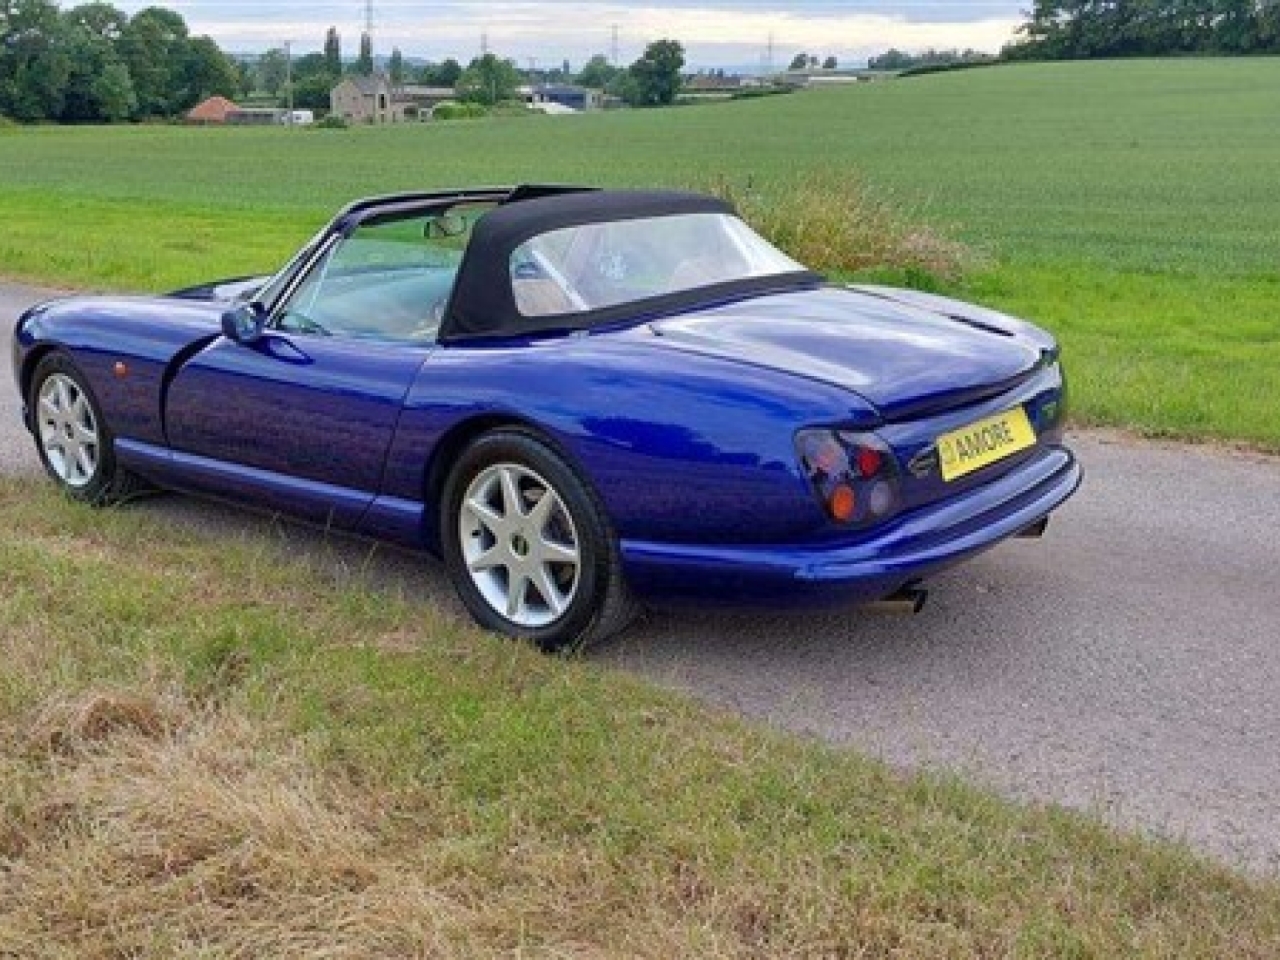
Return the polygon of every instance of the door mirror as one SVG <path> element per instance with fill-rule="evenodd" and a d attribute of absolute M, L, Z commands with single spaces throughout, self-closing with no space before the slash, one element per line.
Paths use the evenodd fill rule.
<path fill-rule="evenodd" d="M 265 326 L 266 314 L 261 305 L 253 302 L 240 304 L 225 311 L 222 316 L 222 327 L 224 335 L 234 342 L 242 344 L 252 343 L 261 337 Z"/>
<path fill-rule="evenodd" d="M 439 240 L 450 239 L 463 236 L 468 232 L 470 226 L 469 222 L 465 217 L 450 213 L 447 213 L 430 218 L 424 225 L 424 237 L 429 240 Z"/>

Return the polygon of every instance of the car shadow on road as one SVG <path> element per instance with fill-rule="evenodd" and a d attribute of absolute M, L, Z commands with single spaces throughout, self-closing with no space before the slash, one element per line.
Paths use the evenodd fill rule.
<path fill-rule="evenodd" d="M 840 660 L 863 675 L 885 665 L 910 674 L 912 660 L 933 658 L 940 646 L 953 647 L 964 638 L 951 627 L 955 603 L 970 595 L 981 598 L 988 616 L 999 602 L 979 571 L 971 570 L 939 578 L 926 611 L 915 616 L 851 607 L 777 611 L 731 608 L 650 610 L 622 634 L 589 650 L 587 658 L 686 685 L 678 675 L 692 669 L 692 662 L 774 670 L 795 662 L 827 657 L 838 648 Z M 154 494 L 134 502 L 129 508 L 204 535 L 244 539 L 272 544 L 285 556 L 301 557 L 344 579 L 356 579 L 371 589 L 430 602 L 449 618 L 464 622 L 470 618 L 454 592 L 442 563 L 432 556 L 226 504 L 174 494 Z"/>

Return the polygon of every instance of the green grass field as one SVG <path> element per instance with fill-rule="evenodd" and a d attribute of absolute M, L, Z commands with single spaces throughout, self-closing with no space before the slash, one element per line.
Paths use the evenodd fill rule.
<path fill-rule="evenodd" d="M 988 265 L 950 289 L 1040 320 L 1062 336 L 1074 374 L 1076 412 L 1085 420 L 1183 436 L 1236 438 L 1280 450 L 1280 326 L 1275 309 L 1280 269 L 1280 59 L 1200 60 L 1014 66 L 704 107 L 569 118 L 534 118 L 343 131 L 144 128 L 19 130 L 0 133 L 0 273 L 81 285 L 152 289 L 273 266 L 340 204 L 356 196 L 414 187 L 537 180 L 686 185 L 722 179 L 775 192 L 808 172 L 856 177 L 898 206 L 909 220 L 926 223 L 982 252 Z"/>
<path fill-rule="evenodd" d="M 1017 807 L 949 779 L 901 776 L 857 756 L 760 730 L 591 664 L 553 659 L 448 621 L 427 600 L 399 597 L 317 548 L 291 560 L 270 535 L 227 539 L 177 528 L 143 507 L 99 512 L 68 503 L 42 483 L 0 480 L 0 528 L 6 530 L 0 592 L 0 955 L 27 958 L 188 957 L 406 957 L 761 958 L 765 957 L 1272 958 L 1280 938 L 1280 887 L 1203 863 L 1180 848 L 1124 837 L 1061 810 Z"/>

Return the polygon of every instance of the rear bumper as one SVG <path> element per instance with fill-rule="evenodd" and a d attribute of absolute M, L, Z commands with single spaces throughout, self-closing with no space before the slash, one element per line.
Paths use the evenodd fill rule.
<path fill-rule="evenodd" d="M 1020 533 L 1048 515 L 1072 495 L 1082 480 L 1082 470 L 1069 449 L 1051 446 L 1010 473 L 949 501 L 911 512 L 885 528 L 857 540 L 816 545 L 738 546 L 669 544 L 624 540 L 621 546 L 624 566 L 632 591 L 649 603 L 720 602 L 746 606 L 764 604 L 771 606 L 865 603 L 886 597 L 910 583 L 947 568 Z"/>

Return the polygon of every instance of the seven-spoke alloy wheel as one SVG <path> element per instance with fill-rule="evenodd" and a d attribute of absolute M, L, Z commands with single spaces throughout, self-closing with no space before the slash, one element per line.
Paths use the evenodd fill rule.
<path fill-rule="evenodd" d="M 441 507 L 440 529 L 444 559 L 459 595 L 479 624 L 496 632 L 532 641 L 544 649 L 582 646 L 623 629 L 636 612 L 625 589 L 616 540 L 600 502 L 581 475 L 539 437 L 512 427 L 482 435 L 462 452 L 446 482 Z"/>
<path fill-rule="evenodd" d="M 537 629 L 555 622 L 571 605 L 578 587 L 581 558 L 575 526 L 559 495 L 542 477 L 519 463 L 498 463 L 483 470 L 468 486 L 459 516 L 462 551 L 473 583 L 489 605 L 521 628 Z"/>

